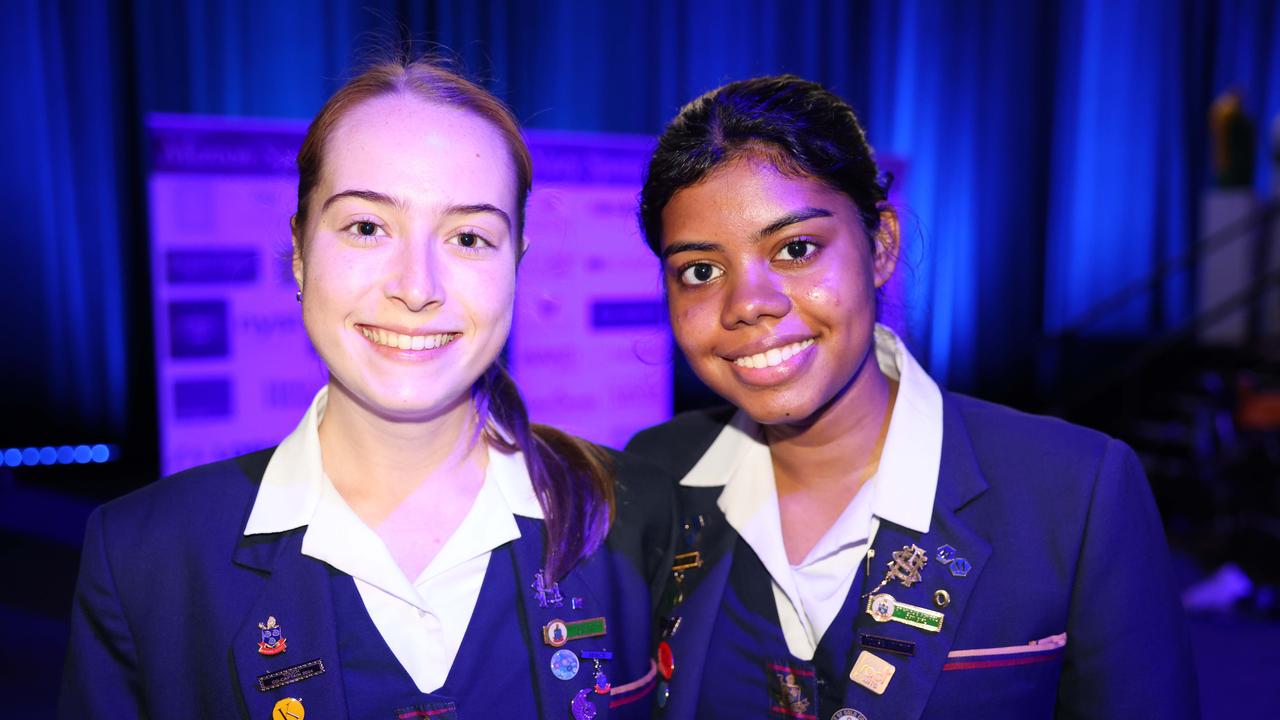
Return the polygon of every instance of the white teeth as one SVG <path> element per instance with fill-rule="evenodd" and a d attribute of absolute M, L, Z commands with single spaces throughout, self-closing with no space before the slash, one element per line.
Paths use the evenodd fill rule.
<path fill-rule="evenodd" d="M 368 340 L 378 345 L 405 350 L 415 350 L 434 349 L 444 346 L 458 337 L 457 333 L 445 333 L 413 336 L 390 332 L 380 328 L 376 329 L 361 327 L 360 332 Z"/>
<path fill-rule="evenodd" d="M 736 365 L 747 368 L 761 369 L 775 366 L 791 358 L 814 343 L 814 339 L 810 338 L 800 342 L 793 343 L 783 347 L 771 349 L 765 352 L 739 358 L 733 361 Z"/>

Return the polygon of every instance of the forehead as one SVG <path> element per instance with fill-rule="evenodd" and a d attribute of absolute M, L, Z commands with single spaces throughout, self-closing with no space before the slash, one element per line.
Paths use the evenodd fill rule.
<path fill-rule="evenodd" d="M 781 171 L 765 159 L 749 155 L 734 159 L 715 169 L 698 182 L 676 192 L 662 211 L 663 244 L 675 240 L 740 238 L 754 234 L 784 215 L 808 208 L 824 209 L 841 219 L 856 220 L 856 208 L 847 195 L 812 177 Z"/>
<path fill-rule="evenodd" d="M 515 190 L 515 170 L 507 140 L 494 124 L 472 112 L 400 94 L 366 100 L 347 111 L 334 128 L 325 144 L 321 184 L 409 194 L 424 192 L 466 202 L 481 200 L 509 205 Z M 454 196 L 483 193 L 485 198 Z"/>

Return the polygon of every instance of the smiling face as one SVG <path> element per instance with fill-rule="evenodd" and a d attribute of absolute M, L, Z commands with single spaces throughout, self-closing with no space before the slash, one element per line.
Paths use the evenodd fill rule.
<path fill-rule="evenodd" d="M 897 243 L 897 220 L 891 211 L 883 212 L 875 253 L 863 228 L 856 206 L 848 196 L 812 178 L 786 175 L 756 156 L 748 155 L 725 163 L 699 182 L 676 192 L 662 212 L 662 249 L 665 283 L 674 338 L 696 373 L 709 387 L 762 424 L 806 423 L 867 382 L 883 382 L 872 349 L 876 310 L 875 291 L 892 275 Z"/>
<path fill-rule="evenodd" d="M 468 405 L 471 386 L 498 356 L 510 330 L 520 241 L 513 226 L 518 210 L 514 165 L 505 139 L 490 123 L 473 114 L 401 95 L 389 95 L 366 101 L 345 113 L 326 142 L 320 178 L 310 197 L 306 226 L 295 228 L 294 273 L 303 294 L 303 320 L 311 341 L 329 369 L 333 390 L 385 418 L 427 421 Z"/>

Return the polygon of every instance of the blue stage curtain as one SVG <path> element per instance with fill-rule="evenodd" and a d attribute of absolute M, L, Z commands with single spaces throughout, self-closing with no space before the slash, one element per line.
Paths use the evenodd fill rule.
<path fill-rule="evenodd" d="M 511 104 L 530 127 L 656 134 L 685 101 L 725 81 L 764 73 L 793 72 L 825 83 L 855 104 L 878 151 L 904 156 L 910 165 L 902 184 L 914 230 L 903 271 L 913 274 L 907 310 L 913 344 L 930 370 L 952 388 L 989 390 L 1029 370 L 1040 335 L 1067 328 L 1082 311 L 1194 243 L 1198 191 L 1204 184 L 1207 103 L 1226 84 L 1241 84 L 1259 125 L 1259 187 L 1270 184 L 1264 130 L 1280 107 L 1280 12 L 1267 0 L 1216 3 L 1156 0 L 1028 2 L 661 0 L 622 3 L 569 0 L 395 1 L 115 0 L 111 2 L 18 0 L 7 5 L 2 33 L 7 100 L 5 197 L 15 237 L 0 276 L 7 337 L 33 337 L 20 351 L 6 350 L 3 372 L 28 398 L 18 407 L 40 407 L 117 431 L 141 411 L 134 402 L 150 355 L 142 115 L 154 111 L 307 118 L 372 47 L 394 47 L 405 35 L 446 47 Z M 1143 335 L 1173 326 L 1190 312 L 1192 287 L 1185 273 L 1169 277 L 1159 293 L 1107 319 L 1104 332 Z"/>
<path fill-rule="evenodd" d="M 148 338 L 138 337 L 127 306 L 131 300 L 145 300 L 146 292 L 135 294 L 133 285 L 147 274 L 126 262 L 125 245 L 146 241 L 129 234 L 127 210 L 137 189 L 123 182 L 134 159 L 120 153 L 133 129 L 124 125 L 122 48 L 113 33 L 119 24 L 100 3 L 83 3 L 69 9 L 41 0 L 6 2 L 0 29 L 0 67 L 4 68 L 5 111 L 0 112 L 0 135 L 5 145 L 0 183 L 6 219 L 4 254 L 0 267 L 0 319 L 3 432 L 0 443 L 94 441 L 123 436 L 129 407 L 129 361 L 133 355 L 150 353 Z M 74 437 L 85 426 L 114 437 Z"/>
<path fill-rule="evenodd" d="M 1192 171 L 1208 153 L 1204 130 L 1208 106 L 1196 61 L 1205 61 L 1201 37 L 1192 12 L 1173 3 L 1152 1 L 1118 3 L 1088 0 L 1063 8 L 1057 32 L 1058 58 L 1054 100 L 1049 217 L 1045 232 L 1045 327 L 1050 332 L 1071 328 L 1095 303 L 1129 284 L 1143 280 L 1159 262 L 1186 252 L 1195 239 L 1195 210 L 1199 202 L 1199 183 Z M 1144 295 L 1100 319 L 1085 332 L 1127 336 L 1144 335 L 1185 321 L 1190 305 L 1189 272 L 1173 274 L 1162 287 L 1163 294 Z"/>

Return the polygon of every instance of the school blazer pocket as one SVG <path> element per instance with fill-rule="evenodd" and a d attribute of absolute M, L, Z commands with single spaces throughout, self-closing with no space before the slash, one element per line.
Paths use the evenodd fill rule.
<path fill-rule="evenodd" d="M 1053 718 L 1067 639 L 1065 632 L 1022 644 L 1005 646 L 958 648 L 949 652 L 923 715 L 923 720 L 980 717 L 996 720 L 1032 720 Z"/>

